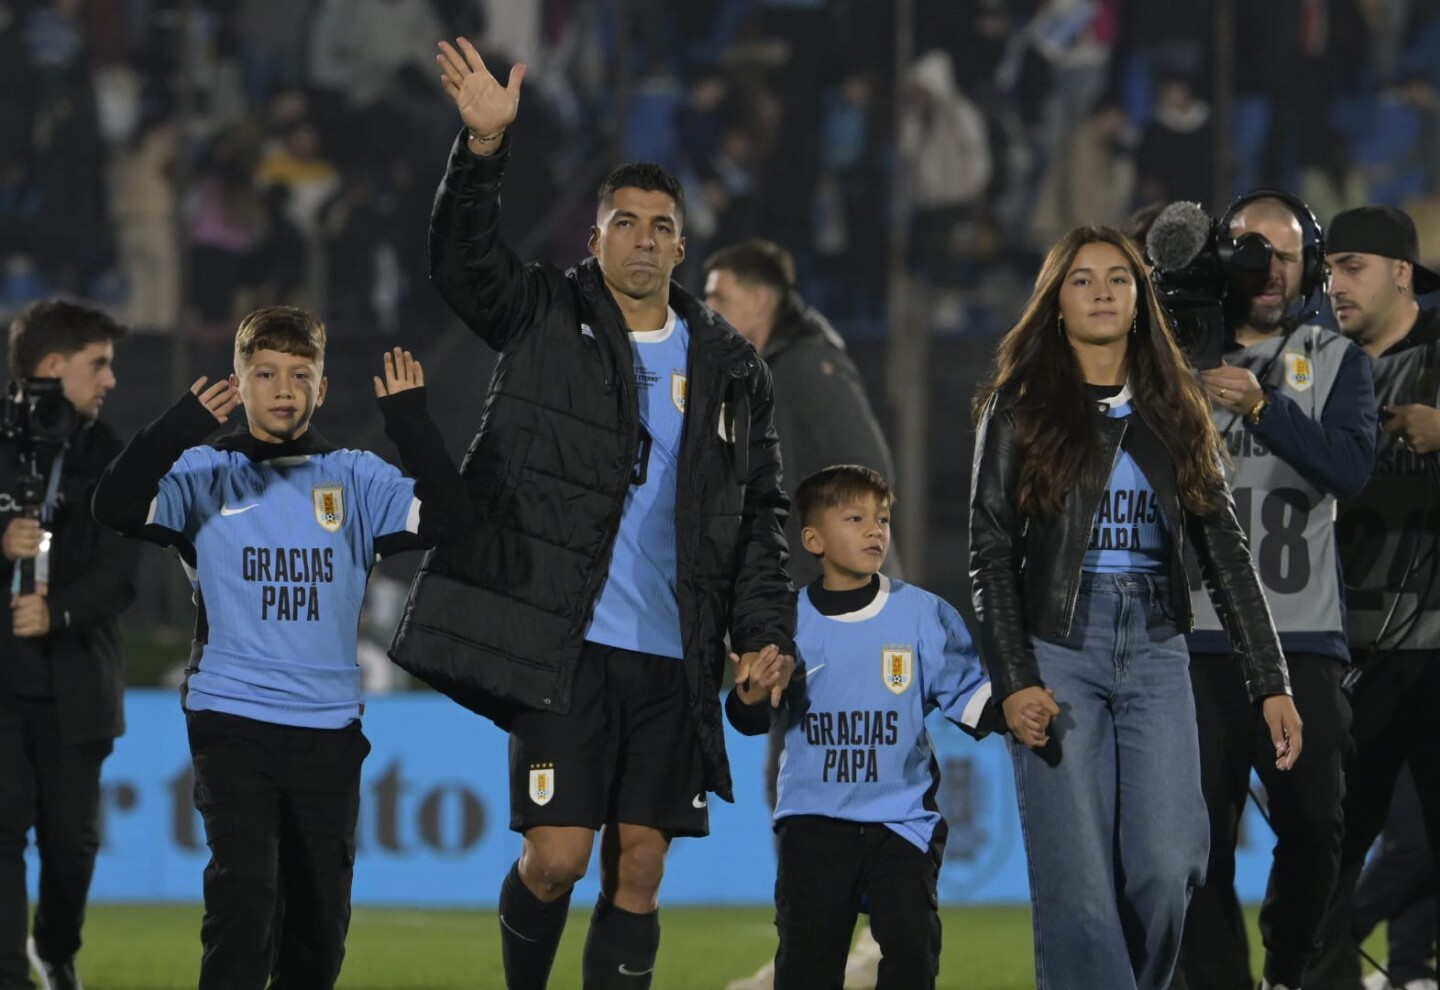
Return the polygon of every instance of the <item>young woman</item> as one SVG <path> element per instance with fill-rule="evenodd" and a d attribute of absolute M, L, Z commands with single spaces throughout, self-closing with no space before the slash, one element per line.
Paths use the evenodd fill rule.
<path fill-rule="evenodd" d="M 1164 990 L 1170 983 L 1190 891 L 1202 880 L 1209 841 L 1184 632 L 1192 625 L 1184 555 L 1191 546 L 1275 744 L 1277 766 L 1287 770 L 1301 753 L 1301 723 L 1290 697 L 1286 665 L 1221 470 L 1221 454 L 1205 394 L 1177 347 L 1138 255 L 1119 231 L 1103 226 L 1072 230 L 1050 250 L 1021 319 L 999 344 L 994 374 L 975 398 L 978 424 L 972 483 L 970 571 L 983 655 L 1012 731 L 1011 751 L 1030 873 L 1037 985 L 1040 990 Z"/>

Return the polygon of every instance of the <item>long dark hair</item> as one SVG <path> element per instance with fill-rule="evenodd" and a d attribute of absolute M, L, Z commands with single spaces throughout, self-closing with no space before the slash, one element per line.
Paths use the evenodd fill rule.
<path fill-rule="evenodd" d="M 1099 434 L 1093 419 L 1094 401 L 1085 392 L 1079 362 L 1059 322 L 1059 295 L 1063 281 L 1081 247 L 1095 243 L 1112 244 L 1124 254 L 1138 288 L 1135 332 L 1129 336 L 1128 366 L 1137 412 L 1165 446 L 1176 467 L 1179 496 L 1186 509 L 1201 515 L 1217 507 L 1223 482 L 1219 438 L 1211 417 L 1209 400 L 1174 340 L 1174 335 L 1136 250 L 1123 233 L 1105 225 L 1073 228 L 1053 246 L 1044 261 L 1031 296 L 1020 317 L 999 344 L 991 377 L 979 388 L 973 409 L 977 422 L 994 393 L 1013 383 L 1019 389 L 1015 405 L 1016 441 L 1020 457 L 1019 508 L 1024 513 L 1060 511 L 1067 492 L 1078 485 L 1093 493 L 1105 482 L 1099 455 Z"/>

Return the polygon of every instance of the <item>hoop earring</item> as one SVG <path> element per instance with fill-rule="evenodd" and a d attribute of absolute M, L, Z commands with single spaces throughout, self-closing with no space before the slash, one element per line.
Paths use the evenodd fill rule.
<path fill-rule="evenodd" d="M 1057 335 L 1063 338 L 1065 333 L 1064 328 L 1064 320 L 1063 313 L 1057 313 Z"/>

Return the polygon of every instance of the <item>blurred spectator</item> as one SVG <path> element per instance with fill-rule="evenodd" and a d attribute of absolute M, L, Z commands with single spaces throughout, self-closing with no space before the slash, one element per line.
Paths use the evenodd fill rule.
<path fill-rule="evenodd" d="M 318 236 L 318 214 L 325 201 L 336 192 L 341 183 L 339 171 L 323 154 L 319 133 L 313 122 L 305 118 L 287 123 L 280 143 L 273 147 L 261 158 L 254 180 L 262 189 L 275 185 L 283 186 L 288 191 L 286 216 L 307 239 Z"/>
<path fill-rule="evenodd" d="M 448 36 L 445 25 L 440 22 L 429 0 L 321 0 L 311 38 L 310 80 L 318 86 L 342 93 L 352 107 L 366 107 L 379 98 L 395 73 L 409 64 L 432 76 L 436 74 L 435 58 L 437 41 Z"/>
<path fill-rule="evenodd" d="M 875 85 L 869 72 L 854 71 L 824 93 L 820 137 L 821 178 L 816 193 L 815 245 L 827 309 L 848 316 L 879 316 L 883 286 L 883 269 L 874 263 L 876 245 L 883 243 L 886 201 L 875 192 L 885 187 L 884 161 L 880 152 L 887 142 L 877 127 Z"/>
<path fill-rule="evenodd" d="M 953 284 L 961 224 L 970 218 L 990 179 L 992 167 L 986 123 L 978 108 L 955 85 L 950 56 L 942 51 L 932 51 L 915 60 L 907 75 L 909 95 L 901 122 L 899 152 L 907 172 L 913 210 L 912 267 L 925 274 L 932 286 Z"/>
<path fill-rule="evenodd" d="M 1308 204 L 1323 227 L 1327 227 L 1331 219 L 1338 213 L 1367 204 L 1371 199 L 1364 179 L 1355 164 L 1352 144 L 1344 134 L 1334 129 L 1328 129 L 1318 135 L 1306 157 L 1306 162 L 1302 169 L 1299 193 L 1302 200 Z"/>
<path fill-rule="evenodd" d="M 1050 245 L 1072 227 L 1089 224 L 1121 225 L 1129 212 L 1135 189 L 1135 164 L 1129 126 L 1124 110 L 1116 103 L 1103 103 L 1070 134 L 1061 158 L 1068 163 L 1066 168 L 1048 168 L 1032 220 L 1032 242 L 1038 246 Z"/>
<path fill-rule="evenodd" d="M 1211 109 L 1208 103 L 1197 98 L 1189 81 L 1181 77 L 1172 77 L 1161 82 L 1152 119 L 1143 131 L 1137 152 L 1138 190 L 1142 201 L 1190 200 L 1206 204 L 1212 201 L 1214 144 Z"/>
<path fill-rule="evenodd" d="M 146 330 L 171 330 L 178 324 L 180 297 L 180 248 L 178 240 L 175 171 L 180 145 L 179 129 L 172 118 L 150 120 L 136 133 L 128 148 L 119 155 L 112 174 L 112 215 L 115 222 L 121 266 L 130 290 L 123 322 L 132 328 Z"/>

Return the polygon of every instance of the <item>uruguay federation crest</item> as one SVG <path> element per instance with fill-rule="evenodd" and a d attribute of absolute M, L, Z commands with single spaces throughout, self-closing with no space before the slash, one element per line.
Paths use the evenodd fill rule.
<path fill-rule="evenodd" d="M 1295 392 L 1305 392 L 1312 388 L 1314 383 L 1314 374 L 1312 362 L 1304 355 L 1292 352 L 1286 352 L 1284 356 L 1285 360 L 1285 382 Z"/>
<path fill-rule="evenodd" d="M 312 496 L 316 520 L 328 532 L 337 532 L 342 526 L 344 519 L 344 506 L 343 487 L 338 483 L 328 483 L 312 486 Z"/>
<path fill-rule="evenodd" d="M 672 371 L 671 382 L 671 394 L 672 402 L 680 413 L 685 414 L 688 396 L 688 378 L 679 371 Z"/>
<path fill-rule="evenodd" d="M 901 694 L 909 688 L 913 679 L 913 649 L 909 647 L 887 646 L 882 649 L 882 675 L 885 686 L 894 694 Z"/>
<path fill-rule="evenodd" d="M 553 797 L 555 790 L 555 772 L 553 764 L 532 764 L 529 773 L 529 796 L 534 803 L 541 806 L 548 804 Z"/>

